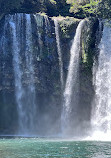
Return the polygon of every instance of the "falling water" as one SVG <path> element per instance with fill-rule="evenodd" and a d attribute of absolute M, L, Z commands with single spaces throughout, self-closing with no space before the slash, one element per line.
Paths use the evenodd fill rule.
<path fill-rule="evenodd" d="M 104 25 L 103 33 L 101 41 L 99 47 L 100 50 L 98 62 L 98 68 L 96 71 L 95 78 L 94 76 L 95 94 L 95 98 L 93 104 L 92 120 L 93 136 L 91 136 L 95 139 L 100 139 L 109 140 L 111 131 L 111 87 L 110 89 L 111 83 L 111 22 L 108 22 L 110 23 Z"/>
<path fill-rule="evenodd" d="M 30 131 L 31 129 L 35 130 L 36 124 L 36 101 L 35 96 L 36 98 L 35 94 L 36 96 L 35 92 L 34 79 L 34 66 L 33 59 L 34 61 L 33 56 L 33 47 L 32 34 L 31 19 L 31 15 L 29 14 L 25 14 L 26 18 L 25 16 L 26 20 L 26 48 L 25 52 L 26 64 L 26 69 L 28 70 L 27 73 L 27 77 L 29 81 L 28 85 L 27 96 L 27 103 L 26 103 L 28 107 L 27 107 L 26 111 L 28 108 L 28 116 L 29 114 L 28 118 L 29 117 L 27 121 L 29 121 L 26 123 L 29 123 L 29 127 Z"/>
<path fill-rule="evenodd" d="M 6 78 L 5 80 L 6 72 L 6 63 L 5 58 L 7 54 L 7 50 L 6 45 L 7 45 L 6 32 L 8 25 L 7 20 L 7 16 L 5 19 L 5 24 L 3 30 L 3 36 L 1 37 L 0 46 L 2 48 L 3 56 L 4 56 L 3 61 L 3 76 L 4 74 L 2 82 L 3 86 L 5 86 Z"/>
<path fill-rule="evenodd" d="M 50 50 L 48 41 L 47 36 L 49 33 L 51 29 L 50 23 L 48 17 L 49 16 L 44 16 L 45 22 L 45 29 L 46 37 L 45 41 L 47 46 L 48 51 L 48 55 L 50 55 Z"/>
<path fill-rule="evenodd" d="M 42 54 L 43 50 L 43 49 L 42 46 L 43 48 L 42 41 L 41 28 L 42 26 L 43 28 L 43 16 L 38 15 L 40 14 L 35 14 L 34 17 L 36 22 L 37 28 L 38 40 L 40 52 L 40 56 Z M 39 60 L 39 55 L 38 58 Z"/>
<path fill-rule="evenodd" d="M 15 20 L 16 16 L 12 15 L 13 16 L 9 16 L 9 22 L 11 31 L 12 39 L 12 43 L 13 59 L 13 66 L 14 70 L 15 82 L 16 100 L 18 105 L 19 117 L 19 125 L 21 130 L 25 129 L 24 124 L 25 124 L 24 119 L 25 116 L 23 115 L 25 115 L 23 109 L 23 105 L 22 98 L 24 91 L 22 85 L 22 71 L 20 65 L 20 48 L 19 43 L 20 39 L 19 41 L 18 36 L 19 30 L 16 30 L 16 26 L 18 25 L 18 20 L 20 21 L 21 20 L 21 16 L 18 16 L 18 19 L 17 21 Z"/>
<path fill-rule="evenodd" d="M 61 85 L 62 90 L 63 89 L 64 83 L 63 69 L 63 66 L 62 55 L 60 43 L 59 30 L 58 22 L 55 18 L 54 20 L 55 28 L 56 40 L 58 53 L 59 59 L 60 75 Z"/>
<path fill-rule="evenodd" d="M 68 75 L 67 76 L 65 89 L 64 94 L 64 102 L 62 116 L 62 132 L 68 134 L 69 134 L 70 131 L 69 131 L 71 127 L 70 126 L 70 116 L 72 108 L 71 103 L 73 99 L 74 108 L 75 112 L 76 113 L 78 101 L 78 83 L 77 85 L 78 79 L 78 73 L 79 65 L 79 61 L 80 47 L 81 49 L 80 45 L 81 31 L 85 23 L 85 20 L 82 20 L 79 24 L 76 30 L 76 32 L 72 46 L 70 52 L 71 55 L 70 60 L 68 71 Z M 75 115 L 74 121 L 76 121 L 76 117 Z"/>
<path fill-rule="evenodd" d="M 22 39 L 21 32 L 24 26 L 23 22 L 24 14 L 17 14 L 13 15 L 9 15 L 8 18 L 9 23 L 10 27 L 10 32 L 12 40 L 12 44 L 13 60 L 14 77 L 15 81 L 15 90 L 16 100 L 18 107 L 19 127 L 18 132 L 19 130 L 19 134 L 34 134 L 36 127 L 36 112 L 35 95 L 34 76 L 33 58 L 32 55 L 33 50 L 32 45 L 33 47 L 32 41 L 31 18 L 29 14 L 25 14 L 26 38 L 25 36 L 26 40 L 25 49 L 22 53 L 24 52 L 25 54 L 25 64 L 26 62 L 25 69 L 22 65 L 22 63 L 21 46 L 23 43 L 22 44 L 20 43 L 24 41 Z M 26 79 L 28 83 L 25 87 L 22 80 L 24 75 L 25 75 L 25 79 Z"/>

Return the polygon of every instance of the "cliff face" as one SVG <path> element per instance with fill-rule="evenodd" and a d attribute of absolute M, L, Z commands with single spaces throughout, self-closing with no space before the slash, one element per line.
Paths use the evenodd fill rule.
<path fill-rule="evenodd" d="M 18 109 L 16 97 L 16 89 L 15 76 L 18 74 L 14 71 L 18 71 L 18 69 L 14 70 L 14 65 L 18 64 L 19 72 L 21 76 L 21 78 L 18 76 L 21 83 L 22 87 L 26 94 L 23 95 L 27 98 L 27 87 L 33 85 L 35 90 L 34 95 L 36 96 L 37 116 L 37 134 L 52 134 L 56 133 L 60 131 L 60 121 L 62 105 L 62 97 L 63 91 L 61 91 L 60 75 L 59 60 L 56 41 L 54 21 L 46 16 L 38 14 L 28 14 L 26 17 L 26 14 L 22 14 L 7 15 L 1 20 L 0 25 L 0 89 L 0 133 L 5 134 L 13 133 L 17 133 L 18 129 L 19 116 L 18 115 Z M 88 63 L 93 59 L 94 54 L 92 53 L 91 59 L 87 57 L 87 62 L 90 66 L 90 70 L 86 65 L 85 58 L 85 52 L 87 55 L 90 49 L 93 53 L 91 45 L 95 43 L 95 37 L 90 43 L 90 39 L 92 39 L 92 34 L 94 38 L 95 36 L 97 25 L 95 20 L 91 20 L 86 23 L 86 26 L 83 31 L 83 36 L 81 39 L 81 45 L 80 70 L 80 89 L 81 93 L 80 108 L 82 107 L 89 108 L 88 113 L 90 110 L 90 103 L 93 96 L 93 90 L 91 70 L 92 66 Z M 67 75 L 70 55 L 70 50 L 76 29 L 78 24 L 80 20 L 72 18 L 63 18 L 59 17 L 58 19 L 59 27 L 58 27 L 60 38 L 60 45 L 63 59 L 63 63 L 64 81 Z M 24 54 L 28 52 L 28 58 L 32 58 L 33 68 L 34 71 L 32 72 L 28 69 L 27 58 L 26 54 Z M 27 35 L 26 28 L 27 30 L 27 22 L 30 15 L 31 29 L 31 34 Z M 15 27 L 16 29 L 16 38 L 13 32 Z M 20 56 L 17 58 L 17 53 L 19 49 Z M 16 41 L 19 44 L 15 45 Z M 31 46 L 29 43 L 31 40 Z M 86 119 L 89 119 L 89 115 Z M 30 77 L 32 75 L 33 79 Z M 85 111 L 86 116 L 87 112 Z M 88 32 L 87 27 L 89 30 Z M 18 4 L 21 5 L 21 3 Z"/>
<path fill-rule="evenodd" d="M 99 27 L 99 23 L 98 19 L 92 18 L 86 19 L 87 22 L 82 31 L 81 44 L 81 48 L 80 65 L 79 73 L 80 87 L 80 97 L 81 99 L 79 101 L 80 110 L 81 112 L 80 121 L 83 121 L 83 127 L 85 123 L 88 122 L 90 123 L 92 107 L 92 102 L 94 98 L 94 93 L 93 76 L 93 65 L 96 60 L 97 62 L 98 50 L 98 46 L 97 39 L 99 35 L 97 34 L 98 32 Z M 87 127 L 90 128 L 90 126 L 88 123 Z M 85 128 L 85 132 L 89 129 Z M 84 117 L 84 120 L 81 119 Z"/>

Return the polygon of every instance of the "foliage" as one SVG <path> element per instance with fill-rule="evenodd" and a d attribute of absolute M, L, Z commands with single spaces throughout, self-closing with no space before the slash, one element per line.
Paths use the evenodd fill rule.
<path fill-rule="evenodd" d="M 27 12 L 25 13 L 45 12 L 50 16 L 58 16 L 59 14 L 63 16 L 73 16 L 77 18 L 83 18 L 89 16 L 93 16 L 105 18 L 111 18 L 111 0 L 0 0 L 0 15 L 9 13 L 14 12 Z"/>
<path fill-rule="evenodd" d="M 84 12 L 91 14 L 91 13 L 96 15 L 97 13 L 98 8 L 99 4 L 101 1 L 102 0 L 95 0 L 97 1 L 93 0 L 89 0 L 91 1 L 83 6 L 82 5 L 82 10 L 83 8 Z"/>
<path fill-rule="evenodd" d="M 110 18 L 111 20 L 111 0 L 102 0 L 102 2 L 100 3 L 98 11 L 99 17 L 106 18 Z"/>
<path fill-rule="evenodd" d="M 0 0 L 0 14 L 3 13 L 7 14 L 8 13 L 24 12 L 29 13 L 38 11 L 36 12 L 45 11 L 46 11 L 45 0 Z"/>
<path fill-rule="evenodd" d="M 56 1 L 54 0 L 49 0 L 52 4 L 56 4 Z"/>
<path fill-rule="evenodd" d="M 79 14 L 82 18 L 82 16 L 84 17 L 89 16 L 93 16 L 105 18 L 111 18 L 111 0 L 67 0 L 66 3 L 69 4 L 70 4 L 70 12 L 74 13 L 74 15 L 78 15 L 79 17 Z"/>
<path fill-rule="evenodd" d="M 98 8 L 101 1 L 102 0 L 67 0 L 67 3 L 71 5 L 70 10 L 70 12 L 76 13 L 80 13 L 79 12 L 83 14 L 85 15 L 83 16 L 97 15 Z"/>
<path fill-rule="evenodd" d="M 72 12 L 76 13 L 81 9 L 82 5 L 86 4 L 86 0 L 85 1 L 83 0 L 68 0 L 66 1 L 68 5 L 69 3 L 71 5 L 70 10 L 70 12 Z"/>
<path fill-rule="evenodd" d="M 7 12 L 11 9 L 14 9 L 20 7 L 22 2 L 24 1 L 22 0 L 15 0 L 17 1 L 13 0 L 0 0 L 0 12 Z"/>
<path fill-rule="evenodd" d="M 56 16 L 61 15 L 65 16 L 70 15 L 69 10 L 70 6 L 68 4 L 67 6 L 66 0 L 45 0 L 45 4 L 47 8 L 47 14 L 50 16 Z"/>

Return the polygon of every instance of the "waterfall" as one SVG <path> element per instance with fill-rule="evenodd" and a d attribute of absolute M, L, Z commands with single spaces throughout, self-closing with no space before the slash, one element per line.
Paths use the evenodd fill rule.
<path fill-rule="evenodd" d="M 7 55 L 7 51 L 6 44 L 7 46 L 6 32 L 7 26 L 8 28 L 7 18 L 5 18 L 5 24 L 3 30 L 3 36 L 1 38 L 0 44 L 0 48 L 3 48 L 0 50 L 2 50 L 4 58 L 3 59 L 3 75 L 2 84 L 5 85 L 5 78 L 6 72 L 5 74 L 6 69 L 5 71 L 6 67 L 5 56 Z"/>
<path fill-rule="evenodd" d="M 45 22 L 45 34 L 46 32 L 45 40 L 47 47 L 48 51 L 48 55 L 50 55 L 49 43 L 48 42 L 47 36 L 50 32 L 51 28 L 49 20 L 47 16 L 44 16 Z"/>
<path fill-rule="evenodd" d="M 58 21 L 55 19 L 54 18 L 55 30 L 56 39 L 58 54 L 59 58 L 59 62 L 60 74 L 61 88 L 63 91 L 64 81 L 63 70 L 63 66 L 62 55 L 60 43 L 59 30 Z"/>
<path fill-rule="evenodd" d="M 18 21 L 19 20 L 20 21 L 21 19 L 20 18 L 22 17 L 18 16 L 18 19 L 17 21 L 16 21 L 15 17 L 16 18 L 13 14 L 11 17 L 10 15 L 8 20 L 9 20 L 11 34 L 12 36 L 12 43 L 13 59 L 13 66 L 14 70 L 15 82 L 15 88 L 16 94 L 15 92 L 16 98 L 16 99 L 18 106 L 18 111 L 22 111 L 18 114 L 20 115 L 19 117 L 19 121 L 20 129 L 23 130 L 24 128 L 25 121 L 23 124 L 24 118 L 24 113 L 23 109 L 22 98 L 24 91 L 22 85 L 22 71 L 20 65 L 20 48 L 19 41 L 21 41 L 17 38 L 19 38 L 18 36 L 19 30 L 16 30 L 16 26 L 20 24 L 17 23 L 19 23 Z"/>
<path fill-rule="evenodd" d="M 29 123 L 29 127 L 30 131 L 31 129 L 35 130 L 36 124 L 36 99 L 34 80 L 34 75 L 35 71 L 34 73 L 33 53 L 33 45 L 31 24 L 31 15 L 27 14 L 25 15 L 26 17 L 25 16 L 26 20 L 26 48 L 25 52 L 26 64 L 26 69 L 28 70 L 27 73 L 27 77 L 29 81 L 28 85 L 27 96 L 27 105 L 29 116 L 27 124 L 28 123 Z"/>
<path fill-rule="evenodd" d="M 43 16 L 41 16 L 38 14 L 34 15 L 34 17 L 36 22 L 37 28 L 38 40 L 39 46 L 38 46 L 40 50 L 40 55 L 41 55 L 43 51 L 42 44 L 41 30 L 41 27 L 43 27 Z M 38 55 L 38 59 L 39 61 L 39 57 Z"/>
<path fill-rule="evenodd" d="M 71 123 L 70 117 L 72 109 L 72 103 L 73 105 L 75 115 L 73 119 L 73 122 L 76 122 L 77 111 L 78 99 L 78 88 L 79 90 L 78 83 L 79 83 L 78 79 L 79 62 L 80 47 L 80 43 L 81 33 L 83 27 L 85 23 L 85 20 L 82 20 L 79 24 L 76 30 L 76 32 L 72 45 L 70 52 L 70 60 L 68 69 L 68 73 L 66 81 L 65 89 L 64 94 L 64 100 L 62 116 L 62 132 L 68 135 L 71 131 L 73 127 L 71 127 Z"/>
<path fill-rule="evenodd" d="M 0 29 L 1 38 L 0 36 L 0 47 L 1 51 L 0 60 L 1 65 L 0 72 L 2 74 L 2 78 L 0 78 L 1 86 L 0 84 L 1 96 L 4 92 L 4 96 L 7 102 L 2 105 L 6 104 L 4 107 L 4 108 L 8 114 L 7 117 L 9 117 L 12 123 L 10 128 L 8 132 L 10 133 L 10 130 L 14 134 L 22 135 L 26 136 L 30 136 L 42 134 L 44 135 L 50 133 L 58 132 L 60 128 L 60 106 L 61 100 L 61 96 L 60 92 L 61 88 L 59 76 L 59 64 L 56 41 L 55 40 L 55 30 L 53 21 L 46 16 L 43 16 L 39 14 L 32 14 L 18 13 L 11 15 L 6 15 L 2 25 L 4 27 Z M 9 105 L 7 109 L 5 107 L 6 106 Z"/>
<path fill-rule="evenodd" d="M 32 38 L 31 21 L 31 16 L 28 14 L 20 14 L 16 14 L 14 15 L 9 15 L 7 19 L 9 23 L 10 31 L 10 35 L 12 40 L 12 44 L 13 62 L 14 75 L 15 85 L 15 92 L 17 105 L 18 111 L 18 116 L 19 124 L 18 133 L 21 134 L 34 134 L 36 129 L 36 113 L 37 115 L 36 108 L 35 95 L 34 76 L 33 57 L 32 58 L 33 48 Z M 22 62 L 22 54 L 20 53 L 24 53 L 25 59 L 25 64 L 23 67 Z M 22 36 L 24 36 L 22 31 L 25 26 L 26 26 L 25 37 Z M 25 49 L 23 50 L 22 46 L 24 45 L 23 40 L 24 37 L 25 39 Z M 23 82 L 23 77 L 26 81 L 27 79 L 27 83 L 26 86 Z M 25 24 L 23 24 L 23 20 L 25 17 Z M 25 79 L 24 77 L 25 75 Z"/>
<path fill-rule="evenodd" d="M 104 27 L 101 41 L 99 45 L 99 51 L 100 49 L 98 60 L 98 68 L 94 68 L 94 72 L 96 72 L 94 75 L 95 96 L 93 103 L 92 118 L 91 122 L 92 124 L 93 133 L 92 135 L 93 139 L 108 140 L 109 140 L 111 131 L 111 87 L 110 89 L 111 83 L 111 27 L 111 23 L 110 21 L 107 25 L 105 21 L 104 23 Z"/>

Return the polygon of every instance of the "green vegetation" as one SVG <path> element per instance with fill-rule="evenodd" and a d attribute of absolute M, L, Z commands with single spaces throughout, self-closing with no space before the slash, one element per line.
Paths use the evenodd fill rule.
<path fill-rule="evenodd" d="M 55 0 L 51 0 L 49 1 L 53 4 L 56 4 L 56 1 Z"/>
<path fill-rule="evenodd" d="M 72 12 L 76 14 L 77 13 L 81 14 L 79 13 L 81 13 L 85 15 L 86 16 L 92 15 L 96 15 L 98 10 L 99 5 L 101 1 L 102 0 L 67 0 L 67 3 L 71 5 L 70 10 L 70 12 Z"/>
<path fill-rule="evenodd" d="M 26 12 L 31 13 L 40 12 L 44 12 L 50 16 L 56 16 L 60 15 L 65 16 L 73 16 L 77 18 L 81 18 L 93 16 L 93 17 L 110 18 L 111 18 L 111 0 L 15 0 L 0 0 L 0 15 L 15 12 Z"/>
<path fill-rule="evenodd" d="M 51 4 L 55 5 L 56 10 L 55 11 L 57 13 L 63 15 L 67 15 L 71 16 L 70 15 L 78 18 L 82 18 L 91 16 L 95 17 L 110 18 L 111 18 L 111 0 L 49 0 Z M 50 9 L 52 7 L 51 5 Z M 54 10 L 52 11 L 54 12 Z"/>
<path fill-rule="evenodd" d="M 70 5 L 70 12 L 71 12 L 78 16 L 83 17 L 93 16 L 105 18 L 111 18 L 111 0 L 68 0 L 66 1 L 68 5 L 69 3 Z"/>
<path fill-rule="evenodd" d="M 100 17 L 106 18 L 110 19 L 109 18 L 111 19 L 111 0 L 102 0 L 102 1 L 99 6 L 98 13 Z"/>

